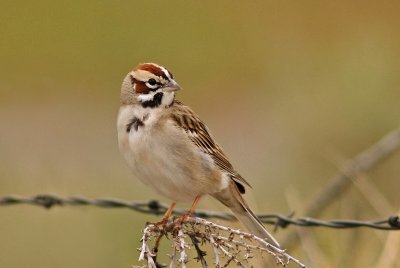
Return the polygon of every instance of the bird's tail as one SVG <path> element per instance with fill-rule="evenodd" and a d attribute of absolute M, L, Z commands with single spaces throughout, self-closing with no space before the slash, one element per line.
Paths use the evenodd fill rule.
<path fill-rule="evenodd" d="M 225 205 L 231 209 L 237 219 L 254 235 L 264 239 L 271 244 L 276 247 L 280 248 L 280 246 L 276 239 L 267 231 L 263 224 L 258 218 L 251 210 L 239 192 L 237 188 L 233 182 L 231 185 L 221 191 L 217 193 L 213 194 L 213 196 Z"/>

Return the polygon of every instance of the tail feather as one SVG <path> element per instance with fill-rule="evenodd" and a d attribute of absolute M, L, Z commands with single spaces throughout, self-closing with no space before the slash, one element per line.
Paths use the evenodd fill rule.
<path fill-rule="evenodd" d="M 213 194 L 213 196 L 229 208 L 231 209 L 237 219 L 253 234 L 259 237 L 264 239 L 276 247 L 280 248 L 280 246 L 276 239 L 267 231 L 263 224 L 258 218 L 251 210 L 245 201 L 242 197 L 235 185 L 232 183 L 229 187 L 217 193 Z"/>
<path fill-rule="evenodd" d="M 245 225 L 248 230 L 253 234 L 258 237 L 266 239 L 268 242 L 276 247 L 280 248 L 280 246 L 278 242 L 266 229 L 263 224 L 253 212 L 248 208 L 244 207 L 245 211 L 237 212 L 232 210 L 235 215 L 242 224 Z"/>

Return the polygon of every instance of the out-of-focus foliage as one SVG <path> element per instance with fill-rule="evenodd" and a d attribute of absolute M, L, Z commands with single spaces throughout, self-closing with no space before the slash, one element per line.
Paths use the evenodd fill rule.
<path fill-rule="evenodd" d="M 0 195 L 11 194 L 31 195 L 50 191 L 62 195 L 83 195 L 91 197 L 114 197 L 124 199 L 163 199 L 134 179 L 118 153 L 115 126 L 120 84 L 123 77 L 136 63 L 152 61 L 167 66 L 184 89 L 179 94 L 180 99 L 194 108 L 206 122 L 238 170 L 254 186 L 246 196 L 256 211 L 288 213 L 301 208 L 311 196 L 322 187 L 344 159 L 352 156 L 398 125 L 400 110 L 400 3 L 396 1 L 246 1 L 5 1 L 0 2 Z M 157 218 L 124 210 L 110 210 L 90 208 L 58 208 L 47 211 L 34 207 L 0 207 L 0 267 L 128 267 L 136 262 L 141 228 L 146 221 L 153 221 Z M 299 258 L 315 267 L 371 267 L 381 256 L 387 233 L 368 230 L 336 230 L 312 229 L 296 253 Z M 380 208 L 375 199 L 355 188 L 339 198 L 322 217 L 369 219 L 395 214 L 399 207 L 399 153 L 388 159 L 368 175 L 368 179 L 387 204 Z M 200 205 L 204 208 L 225 208 L 206 198 Z M 278 239 L 284 237 L 285 229 L 277 234 Z M 393 265 L 400 265 L 399 256 Z"/>

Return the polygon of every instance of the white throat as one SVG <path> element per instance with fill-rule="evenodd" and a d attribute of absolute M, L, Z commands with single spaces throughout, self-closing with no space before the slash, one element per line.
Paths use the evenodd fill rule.
<path fill-rule="evenodd" d="M 171 106 L 174 100 L 175 96 L 175 92 L 164 92 L 163 98 L 162 101 L 162 105 L 163 107 L 167 107 Z"/>

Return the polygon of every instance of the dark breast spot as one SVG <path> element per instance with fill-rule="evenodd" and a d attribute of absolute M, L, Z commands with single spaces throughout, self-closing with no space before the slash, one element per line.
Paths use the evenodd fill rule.
<path fill-rule="evenodd" d="M 126 132 L 128 133 L 130 132 L 132 128 L 136 131 L 140 128 L 138 127 L 142 127 L 144 126 L 144 122 L 138 118 L 137 117 L 133 117 L 130 122 L 126 125 Z"/>

